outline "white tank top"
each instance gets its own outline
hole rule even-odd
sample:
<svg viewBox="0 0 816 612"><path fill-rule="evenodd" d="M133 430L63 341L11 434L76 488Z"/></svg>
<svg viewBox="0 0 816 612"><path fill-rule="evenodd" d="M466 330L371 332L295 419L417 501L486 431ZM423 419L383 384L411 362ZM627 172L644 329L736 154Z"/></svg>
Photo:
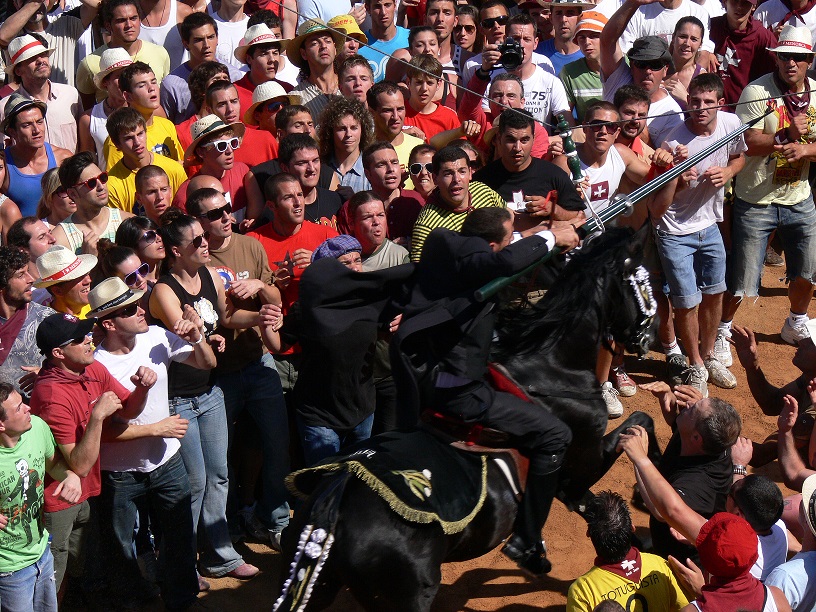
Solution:
<svg viewBox="0 0 816 612"><path fill-rule="evenodd" d="M599 212L609 206L609 199L617 190L626 168L624 161L614 145L607 151L607 158L605 164L598 168L592 168L581 162L581 170L589 177L590 187L586 195L590 202L595 212ZM586 214L589 219L592 215L592 211L587 208Z"/></svg>
<svg viewBox="0 0 816 612"><path fill-rule="evenodd" d="M182 43L179 30L177 26L178 21L177 8L177 0L168 0L169 6L167 22L163 25L154 27L141 24L139 38L163 47L167 50L170 58L170 70L173 71L181 64L189 59L189 55Z"/></svg>
<svg viewBox="0 0 816 612"><path fill-rule="evenodd" d="M103 102L99 102L92 107L90 118L89 129L94 141L99 162L99 167L103 169L107 167L104 152L104 143L108 136L108 132L106 126L107 116L104 110Z"/></svg>

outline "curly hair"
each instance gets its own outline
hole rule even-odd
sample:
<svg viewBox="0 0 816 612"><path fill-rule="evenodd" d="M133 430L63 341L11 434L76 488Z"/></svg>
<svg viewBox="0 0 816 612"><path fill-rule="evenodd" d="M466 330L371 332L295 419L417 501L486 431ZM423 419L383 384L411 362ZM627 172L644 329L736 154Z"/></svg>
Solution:
<svg viewBox="0 0 816 612"><path fill-rule="evenodd" d="M339 125L341 120L349 116L353 117L360 125L361 131L359 148L361 152L374 140L374 123L370 112L361 102L355 99L340 97L334 97L321 114L318 126L318 138L320 145L319 151L322 159L328 159L334 151L334 143L333 132Z"/></svg>
<svg viewBox="0 0 816 612"><path fill-rule="evenodd" d="M27 266L30 260L28 253L16 247L9 247L0 247L0 290L5 289L12 276L19 270Z"/></svg>

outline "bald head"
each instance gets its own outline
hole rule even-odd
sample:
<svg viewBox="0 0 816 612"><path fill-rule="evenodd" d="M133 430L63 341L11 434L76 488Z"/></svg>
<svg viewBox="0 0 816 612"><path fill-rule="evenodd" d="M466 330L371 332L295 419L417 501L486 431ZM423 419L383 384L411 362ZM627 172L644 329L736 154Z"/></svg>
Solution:
<svg viewBox="0 0 816 612"><path fill-rule="evenodd" d="M199 189L206 188L211 188L223 193L224 189L220 181L216 177L200 174L190 179L187 192L189 194Z"/></svg>

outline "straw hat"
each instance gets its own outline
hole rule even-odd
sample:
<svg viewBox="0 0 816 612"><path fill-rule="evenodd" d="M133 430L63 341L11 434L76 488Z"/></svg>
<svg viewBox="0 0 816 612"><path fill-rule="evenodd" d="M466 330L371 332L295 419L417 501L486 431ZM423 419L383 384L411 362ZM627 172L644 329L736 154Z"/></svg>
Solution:
<svg viewBox="0 0 816 612"><path fill-rule="evenodd" d="M557 7L572 8L590 9L596 7L596 4L589 2L583 2L579 0L552 0L548 3L551 9L551 10Z"/></svg>
<svg viewBox="0 0 816 612"><path fill-rule="evenodd" d="M309 19L300 25L297 31L297 36L292 40L287 43L287 59L300 69L308 64L300 55L300 50L308 37L325 32L331 35L338 49L344 44L344 38L342 33L328 28L327 24L320 19Z"/></svg>
<svg viewBox="0 0 816 612"><path fill-rule="evenodd" d="M256 45L272 43L279 43L279 48L283 50L289 39L279 39L275 35L265 24L261 23L248 28L239 46L235 49L234 54L235 58L242 63L246 63L246 55L249 48Z"/></svg>
<svg viewBox="0 0 816 612"><path fill-rule="evenodd" d="M368 37L361 31L357 22L351 15L345 14L332 17L327 23L328 27L338 30L343 33L348 37L354 38L361 43L366 44L368 43Z"/></svg>
<svg viewBox="0 0 816 612"><path fill-rule="evenodd" d="M0 125L0 131L5 133L8 125L15 116L35 106L40 109L45 118L47 111L47 105L42 101L26 97L19 93L12 93L6 103L4 111L4 118Z"/></svg>
<svg viewBox="0 0 816 612"><path fill-rule="evenodd" d="M802 486L802 501L808 526L815 537L816 535L816 475L810 475L804 482Z"/></svg>
<svg viewBox="0 0 816 612"><path fill-rule="evenodd" d="M243 118L244 125L258 126L258 122L254 119L254 113L257 108L264 103L272 100L276 98L288 98L290 104L301 104L301 96L297 93L287 93L279 83L275 81L267 81L257 86L253 92L252 99L252 104L245 112Z"/></svg>
<svg viewBox="0 0 816 612"><path fill-rule="evenodd" d="M47 47L39 40L31 35L27 34L12 39L8 45L7 52L9 60L6 66L6 71L9 75L13 74L14 67L18 64L41 54L45 53L49 56L55 52L55 49L51 49Z"/></svg>
<svg viewBox="0 0 816 612"><path fill-rule="evenodd" d="M40 276L40 280L33 284L38 288L45 288L60 283L81 278L90 272L97 265L97 257L89 254L77 255L71 250L59 245L54 245L36 260L36 266Z"/></svg>
<svg viewBox="0 0 816 612"><path fill-rule="evenodd" d="M231 128L239 138L243 138L246 129L243 123L226 124L216 115L210 114L193 123L191 130L192 141L185 151L184 155L185 161L190 161L194 159L196 149L203 140Z"/></svg>
<svg viewBox="0 0 816 612"><path fill-rule="evenodd" d="M102 81L110 74L117 70L125 68L133 63L133 60L127 51L123 48L118 47L107 49L102 53L100 61L100 71L93 76L94 85L99 89L103 89Z"/></svg>
<svg viewBox="0 0 816 612"><path fill-rule="evenodd" d="M131 289L118 277L112 277L104 280L91 290L88 297L92 310L88 313L88 317L101 318L123 307L138 301L143 295L145 291L135 291Z"/></svg>
<svg viewBox="0 0 816 612"><path fill-rule="evenodd" d="M788 24L782 30L778 39L778 45L775 47L766 47L767 50L775 52L805 54L813 54L813 43L811 31L808 27L798 27Z"/></svg>

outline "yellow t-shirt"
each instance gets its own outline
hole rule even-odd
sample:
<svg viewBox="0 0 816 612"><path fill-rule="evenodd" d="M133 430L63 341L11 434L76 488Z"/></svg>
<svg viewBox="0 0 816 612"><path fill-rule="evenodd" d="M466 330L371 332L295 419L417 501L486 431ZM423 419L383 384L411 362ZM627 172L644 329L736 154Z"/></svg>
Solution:
<svg viewBox="0 0 816 612"><path fill-rule="evenodd" d="M102 54L108 47L108 45L102 45L84 58L79 65L76 74L76 88L83 94L95 94L97 102L107 97L107 92L97 89L93 82L93 78L100 70L100 62ZM167 49L142 39L141 45L136 54L131 56L134 62L139 61L146 63L151 67L159 84L170 71L170 60Z"/></svg>
<svg viewBox="0 0 816 612"><path fill-rule="evenodd" d="M688 602L667 562L659 556L647 553L641 553L641 581L637 583L598 567L594 567L574 581L568 590L567 612L590 612L603 601L609 599L615 600L629 612L647 612L657 610L668 612L682 609Z"/></svg>
<svg viewBox="0 0 816 612"><path fill-rule="evenodd" d="M407 174L410 154L414 147L424 143L424 141L414 136L407 134L403 134L403 142L399 145L395 145L394 148L397 154L403 175ZM413 188L412 182L410 187L405 187L411 189Z"/></svg>
<svg viewBox="0 0 816 612"><path fill-rule="evenodd" d="M109 179L108 183L109 199L108 203L110 207L117 208L132 213L135 202L135 195L136 191L135 182L136 173L125 166L124 161L120 159L109 171ZM187 179L185 171L179 163L162 155L154 154L152 163L160 167L167 173L174 196L180 185Z"/></svg>
<svg viewBox="0 0 816 612"><path fill-rule="evenodd" d="M147 142L148 146L154 154L158 154L181 163L183 159L183 149L179 141L174 124L163 117L153 117L152 122L147 128ZM103 144L103 153L107 162L108 171L123 158L122 154L115 146L108 136Z"/></svg>

